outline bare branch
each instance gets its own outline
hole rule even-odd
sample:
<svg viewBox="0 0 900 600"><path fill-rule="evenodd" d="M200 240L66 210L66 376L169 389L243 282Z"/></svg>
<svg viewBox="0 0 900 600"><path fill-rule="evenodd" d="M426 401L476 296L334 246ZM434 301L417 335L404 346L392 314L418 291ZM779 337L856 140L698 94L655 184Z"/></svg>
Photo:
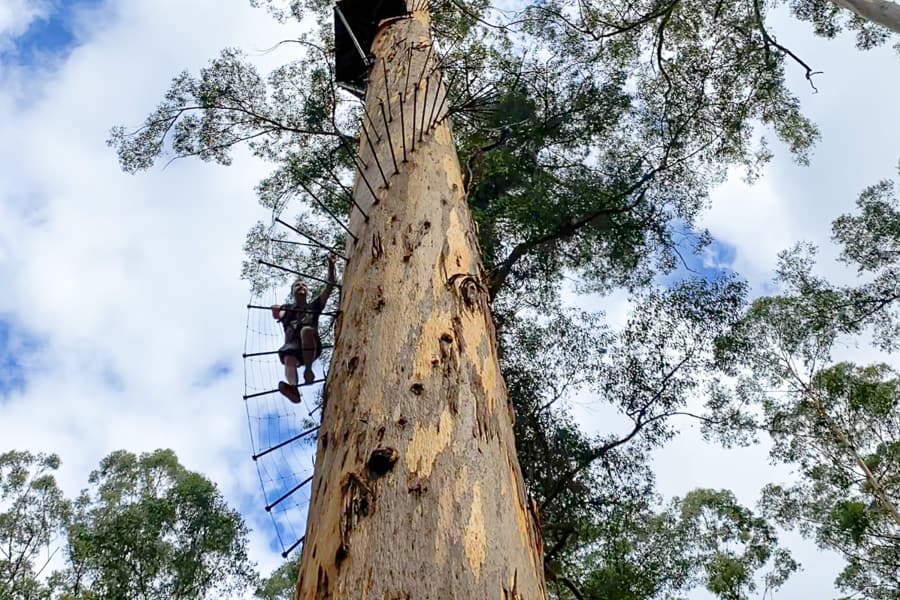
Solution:
<svg viewBox="0 0 900 600"><path fill-rule="evenodd" d="M770 50L769 46L774 46L782 52L790 57L805 69L805 77L814 91L818 94L818 90L814 84L812 78L814 75L821 74L821 71L813 71L811 67L794 53L787 48L778 43L766 30L759 4L760 0L753 0L753 6L758 28L762 35L765 45L765 50L768 57Z"/></svg>

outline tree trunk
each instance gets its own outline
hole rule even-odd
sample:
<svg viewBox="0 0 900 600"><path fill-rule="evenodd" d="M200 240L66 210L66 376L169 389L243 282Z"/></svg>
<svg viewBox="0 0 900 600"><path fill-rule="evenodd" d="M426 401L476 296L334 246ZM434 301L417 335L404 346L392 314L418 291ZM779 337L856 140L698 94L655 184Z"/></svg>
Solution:
<svg viewBox="0 0 900 600"><path fill-rule="evenodd" d="M896 33L900 33L900 4L886 0L830 0L835 4L853 12L862 18L882 26L891 30Z"/></svg>
<svg viewBox="0 0 900 600"><path fill-rule="evenodd" d="M513 412L499 369L494 328L475 229L468 208L448 118L429 128L430 121L447 110L439 74L427 77L438 60L431 50L429 13L421 11L382 23L371 48L376 60L370 76L360 151L365 181L358 177L353 195L368 217L354 207L349 225L359 241L349 240L336 345L328 377L306 535L297 588L298 599L446 600L542 600L546 598L540 533L534 508L527 499L514 445ZM381 102L391 123L385 128Z"/></svg>

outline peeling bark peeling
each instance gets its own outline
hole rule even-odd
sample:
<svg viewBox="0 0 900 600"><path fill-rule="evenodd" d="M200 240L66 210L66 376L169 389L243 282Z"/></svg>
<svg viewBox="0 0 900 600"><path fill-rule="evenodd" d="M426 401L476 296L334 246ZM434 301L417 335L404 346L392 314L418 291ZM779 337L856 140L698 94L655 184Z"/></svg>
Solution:
<svg viewBox="0 0 900 600"><path fill-rule="evenodd" d="M390 105L393 121L361 138L359 151L370 181L378 180L376 154L382 165L393 164L391 144L400 169L375 194L358 180L352 193L370 219L353 210L349 226L359 241L349 240L333 362L326 390L314 481L296 596L300 600L460 599L545 600L546 594L536 509L528 502L516 454L508 395L500 373L488 290L473 222L466 203L461 173L448 120L439 118L432 128L424 115L446 92L437 73L425 83L417 80L438 61L431 47L429 13L421 11L382 23L371 49L375 59L366 104L372 114ZM403 134L408 155L402 161Z"/></svg>

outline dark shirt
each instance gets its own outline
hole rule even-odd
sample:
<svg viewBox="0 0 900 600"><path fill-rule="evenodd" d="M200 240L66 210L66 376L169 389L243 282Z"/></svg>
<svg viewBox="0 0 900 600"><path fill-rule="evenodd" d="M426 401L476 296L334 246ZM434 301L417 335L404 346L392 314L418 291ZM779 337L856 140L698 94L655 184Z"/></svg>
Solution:
<svg viewBox="0 0 900 600"><path fill-rule="evenodd" d="M321 296L317 296L313 301L304 305L299 305L295 303L287 304L280 307L285 311L285 315L280 320L284 328L286 339L290 340L298 338L303 327L312 327L318 335L318 319L324 307L324 303L321 298Z"/></svg>

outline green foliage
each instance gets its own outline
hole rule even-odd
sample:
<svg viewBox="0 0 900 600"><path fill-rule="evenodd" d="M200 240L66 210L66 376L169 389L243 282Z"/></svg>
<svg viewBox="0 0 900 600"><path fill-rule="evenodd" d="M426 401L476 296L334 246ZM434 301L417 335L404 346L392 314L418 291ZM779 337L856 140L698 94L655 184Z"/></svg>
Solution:
<svg viewBox="0 0 900 600"><path fill-rule="evenodd" d="M299 556L293 556L280 566L261 582L255 593L256 598L263 600L293 600L296 587L299 576Z"/></svg>
<svg viewBox="0 0 900 600"><path fill-rule="evenodd" d="M486 265L493 274L492 293L531 294L534 301L552 300L564 269L579 271L586 289L647 285L658 270L669 271L677 264L678 229L692 224L712 185L722 180L728 168L739 164L753 171L770 157L765 143L756 143L753 131L759 123L771 127L802 162L818 134L784 84L785 52L767 37L762 20L770 5L675 0L665 4L647 0L622 6L618 2L596 1L575 12L573 2L526 3L505 22L487 23L498 14L485 2L437 2L434 13L436 41L448 76L458 81L449 94L456 107L466 103L466 90L491 89L495 109L460 115L454 125L459 149L467 168L469 200L479 226ZM196 77L184 73L175 78L164 100L137 132L114 128L111 138L126 171L146 170L158 156L192 156L228 164L231 148L245 140L252 152L274 164L273 174L259 186L260 201L279 215L290 197L303 198L314 215L325 215L305 191L309 189L340 214L347 202L339 187L352 181L354 167L341 146L358 136L360 109L332 80L331 53L333 43L327 2L265 2L278 18L316 16L318 28L296 40L297 57L264 78L235 50L226 50Z"/></svg>
<svg viewBox="0 0 900 600"><path fill-rule="evenodd" d="M597 543L592 545L581 565L580 586L585 598L619 600L640 600L669 597L693 586L696 564L692 564L689 557L683 554L687 540L681 536L677 514L672 510L656 512L648 504L654 498L647 496L638 501L623 498L602 510L604 518L597 523ZM569 569L579 573L579 562L573 562Z"/></svg>
<svg viewBox="0 0 900 600"><path fill-rule="evenodd" d="M846 589L859 591L872 598L894 598L900 591L894 576L900 567L900 466L897 449L900 444L900 379L885 365L862 367L840 363L816 373L808 388L792 399L772 400L766 406L774 442L773 457L799 466L800 482L788 487L770 486L766 494L766 506L782 523L800 526L802 532L814 535L819 545L844 553L849 565L839 580Z"/></svg>
<svg viewBox="0 0 900 600"><path fill-rule="evenodd" d="M704 585L725 599L754 588L759 571L768 564L774 570L766 583L773 589L784 581L774 574L781 568L785 577L794 570L788 556L778 549L770 525L734 503L727 494L693 494L668 512L660 513L648 456L677 433L678 420L697 419L711 436L731 435L731 441L741 441L742 413L713 410L695 414L686 409L692 399L715 383L709 374L713 364L712 341L734 325L747 292L743 283L725 278L716 282L688 281L665 291L651 291L640 298L625 329L613 333L603 326L602 316L545 309L541 319L510 316L502 305L497 307L501 323L501 366L518 415L515 424L520 462L531 493L540 506L549 579L560 583L561 598L569 584L590 598L661 598ZM592 395L621 414L622 431L596 437L586 436L566 408L564 397ZM712 522L704 510L715 504L734 511L739 523L731 528L720 526L707 531L700 547L699 522ZM752 529L754 538L743 539L748 551L735 559L723 550Z"/></svg>
<svg viewBox="0 0 900 600"><path fill-rule="evenodd" d="M896 350L900 341L900 264L900 205L896 193L896 183L886 180L864 190L857 202L858 213L840 216L833 224L834 239L843 246L842 261L856 267L860 273L869 277L868 281L856 287L843 290L845 301L838 316L844 331L856 331L862 327L869 327L874 333L876 342L885 350Z"/></svg>
<svg viewBox="0 0 900 600"><path fill-rule="evenodd" d="M67 568L53 577L56 597L73 600L82 598L177 599L216 598L239 593L255 583L256 575L246 553L247 531L239 514L227 506L214 484L201 475L184 469L171 450L159 450L139 456L123 451L114 452L101 461L100 468L90 475L91 487L83 491L76 501L68 527Z"/></svg>
<svg viewBox="0 0 900 600"><path fill-rule="evenodd" d="M0 598L11 600L35 600L49 598L49 591L39 577L52 557L51 547L62 532L70 506L57 486L53 473L59 468L60 460L56 455L40 454L17 451L8 451L0 455Z"/></svg>
<svg viewBox="0 0 900 600"><path fill-rule="evenodd" d="M613 509L621 512L597 525L603 529L598 542L588 552L584 564L587 568L581 590L585 598L609 600L642 600L654 598L670 598L699 584L717 597L726 600L754 599L760 573L767 593L779 587L798 566L785 551L779 549L773 525L737 503L731 492L699 489L691 492L682 499L675 499L659 513L645 505L620 503Z"/></svg>
<svg viewBox="0 0 900 600"><path fill-rule="evenodd" d="M781 585L799 566L784 549L778 549L774 527L763 518L755 515L749 510L739 505L730 491L696 490L686 496L680 503L683 533L687 540L694 540L697 545L694 557L688 559L693 563L703 565L705 587L720 598L727 600L741 600L752 597L757 588L755 573L771 563L771 571L764 576L765 592L770 592Z"/></svg>

